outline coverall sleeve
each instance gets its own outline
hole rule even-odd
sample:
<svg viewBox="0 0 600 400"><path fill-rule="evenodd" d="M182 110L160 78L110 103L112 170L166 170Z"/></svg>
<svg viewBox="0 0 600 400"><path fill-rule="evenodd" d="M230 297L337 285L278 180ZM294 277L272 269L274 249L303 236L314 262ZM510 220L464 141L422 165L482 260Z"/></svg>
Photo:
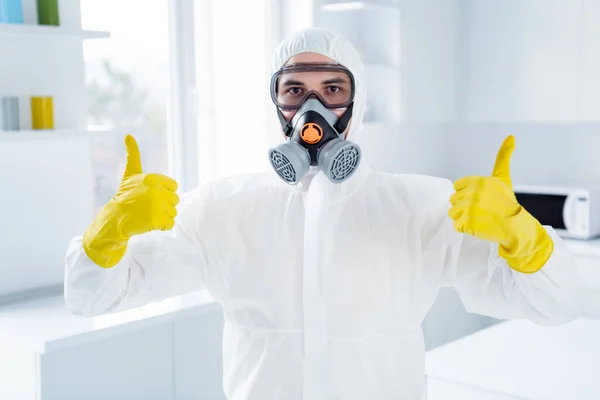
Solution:
<svg viewBox="0 0 600 400"><path fill-rule="evenodd" d="M213 279L210 267L214 265L210 249L208 232L210 224L206 221L209 210L209 188L193 191L183 196L174 228L170 231L153 231L146 234L134 236L130 239L124 258L112 268L102 268L88 258L82 245L82 235L72 239L66 254L64 293L66 305L73 314L84 316L96 316L107 313L126 310L205 288L207 283Z"/></svg>
<svg viewBox="0 0 600 400"><path fill-rule="evenodd" d="M451 181L444 181L448 184L441 190L444 194L427 213L429 233L426 240L432 245L442 261L441 284L454 287L458 292L467 311L501 319L528 319L540 325L555 325L565 323L577 317L579 312L579 303L577 299L578 274L575 259L564 243L551 227L544 227L554 242L554 249L552 255L540 270L531 274L522 273L512 269L503 258L498 255L498 245L469 235L459 233L454 229L452 220L447 214L449 207L449 199L453 192Z"/></svg>

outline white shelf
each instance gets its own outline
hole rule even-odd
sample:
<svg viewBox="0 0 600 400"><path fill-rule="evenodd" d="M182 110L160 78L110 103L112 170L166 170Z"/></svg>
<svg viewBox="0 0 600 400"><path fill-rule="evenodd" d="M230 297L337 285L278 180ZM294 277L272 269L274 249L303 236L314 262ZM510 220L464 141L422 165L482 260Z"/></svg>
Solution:
<svg viewBox="0 0 600 400"><path fill-rule="evenodd" d="M58 26L48 26L24 24L10 24L0 23L0 39L7 38L37 38L41 39L64 38L87 39L110 38L110 32L100 31L89 31L65 28Z"/></svg>
<svg viewBox="0 0 600 400"><path fill-rule="evenodd" d="M102 136L107 136L119 134L120 133L112 130L88 130L66 129L56 129L52 130L30 130L8 131L0 131L0 142L6 141L59 140L69 138L90 138Z"/></svg>

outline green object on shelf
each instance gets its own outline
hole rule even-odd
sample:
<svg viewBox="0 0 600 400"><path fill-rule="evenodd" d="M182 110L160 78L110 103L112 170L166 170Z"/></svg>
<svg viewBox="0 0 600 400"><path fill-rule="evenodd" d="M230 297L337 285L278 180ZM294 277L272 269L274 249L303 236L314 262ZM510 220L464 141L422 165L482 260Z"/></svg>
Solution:
<svg viewBox="0 0 600 400"><path fill-rule="evenodd" d="M60 26L59 13L58 0L37 0L37 4L38 24L42 25Z"/></svg>

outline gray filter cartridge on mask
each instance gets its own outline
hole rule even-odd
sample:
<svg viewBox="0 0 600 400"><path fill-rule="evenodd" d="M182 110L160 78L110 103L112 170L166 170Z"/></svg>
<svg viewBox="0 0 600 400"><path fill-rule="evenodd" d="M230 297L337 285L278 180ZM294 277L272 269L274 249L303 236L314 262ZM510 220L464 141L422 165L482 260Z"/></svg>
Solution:
<svg viewBox="0 0 600 400"><path fill-rule="evenodd" d="M361 150L358 145L350 141L342 139L333 139L323 146L323 148L319 151L318 162L319 167L331 182L338 183L345 181L356 171L360 162L361 154Z"/></svg>
<svg viewBox="0 0 600 400"><path fill-rule="evenodd" d="M318 167L332 183L341 183L350 177L357 169L361 159L361 151L358 145L342 138L343 132L339 133L334 127L338 119L336 115L324 106L316 99L308 99L297 112L292 121L293 131L288 141L269 151L270 162L277 174L286 182L290 184L297 184L307 173L311 165Z"/></svg>
<svg viewBox="0 0 600 400"><path fill-rule="evenodd" d="M307 150L299 144L295 142L286 142L269 151L269 155L270 161L276 173L286 182L290 184L297 184L308 171L310 166L310 156Z"/></svg>

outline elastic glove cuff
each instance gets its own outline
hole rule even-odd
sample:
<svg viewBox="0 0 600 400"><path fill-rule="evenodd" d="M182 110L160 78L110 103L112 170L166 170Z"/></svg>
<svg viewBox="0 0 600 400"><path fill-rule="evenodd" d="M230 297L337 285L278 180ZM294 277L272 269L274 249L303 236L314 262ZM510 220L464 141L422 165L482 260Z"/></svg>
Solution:
<svg viewBox="0 0 600 400"><path fill-rule="evenodd" d="M116 209L117 205L113 201L109 201L101 210L83 236L83 247L86 254L92 261L101 267L106 268L110 268L116 265L123 257L126 251L129 238L124 235L120 232Z"/></svg>
<svg viewBox="0 0 600 400"><path fill-rule="evenodd" d="M530 274L539 271L545 264L553 253L554 247L554 243L543 226L523 208L513 217L511 217L511 234L513 238L510 246L499 245L498 254L507 261L508 265L513 269L519 272Z"/></svg>

